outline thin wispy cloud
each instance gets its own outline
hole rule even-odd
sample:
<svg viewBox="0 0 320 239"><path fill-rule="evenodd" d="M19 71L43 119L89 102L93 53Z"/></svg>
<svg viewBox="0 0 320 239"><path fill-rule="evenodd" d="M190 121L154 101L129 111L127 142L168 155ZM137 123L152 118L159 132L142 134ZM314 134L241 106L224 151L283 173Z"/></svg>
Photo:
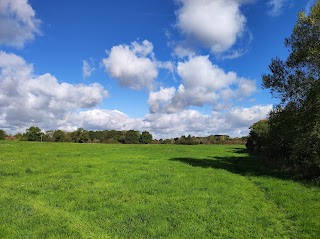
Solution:
<svg viewBox="0 0 320 239"><path fill-rule="evenodd" d="M312 7L315 3L317 0L309 0L305 8L305 11L308 16L310 12Z"/></svg>
<svg viewBox="0 0 320 239"><path fill-rule="evenodd" d="M94 62L92 58L91 57L89 61L83 60L82 71L82 75L84 80L85 79L91 76L92 73L96 70L94 66Z"/></svg>
<svg viewBox="0 0 320 239"><path fill-rule="evenodd" d="M269 15L273 17L277 17L277 16L281 15L286 8L290 2L290 0L270 0L268 3L269 8L268 13Z"/></svg>

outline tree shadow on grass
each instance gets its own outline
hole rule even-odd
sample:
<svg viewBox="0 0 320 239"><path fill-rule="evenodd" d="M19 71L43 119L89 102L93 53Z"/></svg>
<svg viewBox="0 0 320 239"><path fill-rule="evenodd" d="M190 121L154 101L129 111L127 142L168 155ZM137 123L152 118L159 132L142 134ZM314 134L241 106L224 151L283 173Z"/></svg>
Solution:
<svg viewBox="0 0 320 239"><path fill-rule="evenodd" d="M172 158L169 160L174 161L178 161L189 165L195 167L222 169L228 171L232 173L239 174L245 176L265 176L274 177L282 179L291 179L296 180L292 176L271 168L266 165L264 160L262 156L256 155L252 155L248 154L247 150L242 148L235 148L230 151L240 155L238 156L232 156L226 157L216 156L205 158L190 158L186 157Z"/></svg>
<svg viewBox="0 0 320 239"><path fill-rule="evenodd" d="M237 148L234 148L228 152L230 152L240 154L248 154L249 153L247 149L245 148L241 148L235 147Z"/></svg>

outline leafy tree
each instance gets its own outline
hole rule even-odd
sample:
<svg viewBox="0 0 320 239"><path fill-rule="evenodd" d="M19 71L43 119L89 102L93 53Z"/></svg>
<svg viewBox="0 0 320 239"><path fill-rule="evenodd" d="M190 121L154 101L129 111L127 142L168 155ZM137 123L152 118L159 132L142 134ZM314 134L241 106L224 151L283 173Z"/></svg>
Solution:
<svg viewBox="0 0 320 239"><path fill-rule="evenodd" d="M261 120L255 123L250 127L250 131L249 136L247 140L246 146L248 150L252 151L250 152L258 153L263 151L265 146L267 142L267 138L269 133L269 124L268 120Z"/></svg>
<svg viewBox="0 0 320 239"><path fill-rule="evenodd" d="M7 134L6 133L4 130L0 130L0 140L4 140Z"/></svg>
<svg viewBox="0 0 320 239"><path fill-rule="evenodd" d="M54 131L52 130L47 130L43 136L43 141L48 142L53 142L53 135Z"/></svg>
<svg viewBox="0 0 320 239"><path fill-rule="evenodd" d="M106 131L106 135L105 136L106 142L116 143L123 142L124 142L125 134L122 133L124 132L113 130L109 130L111 131Z"/></svg>
<svg viewBox="0 0 320 239"><path fill-rule="evenodd" d="M41 141L41 138L43 134L42 133L40 128L38 127L32 126L28 129L26 129L26 134L25 132L26 138L29 141Z"/></svg>
<svg viewBox="0 0 320 239"><path fill-rule="evenodd" d="M15 139L16 139L20 141L27 141L26 134L25 133L23 134L19 132L20 133L18 133L14 135Z"/></svg>
<svg viewBox="0 0 320 239"><path fill-rule="evenodd" d="M60 130L55 130L53 133L53 141L56 142L66 142L67 138L66 140L66 133L64 131Z"/></svg>
<svg viewBox="0 0 320 239"><path fill-rule="evenodd" d="M277 58L273 59L269 67L271 72L270 74L263 75L263 87L269 89L273 95L279 98L281 102L271 113L269 118L270 126L269 140L267 146L267 152L269 159L272 163L288 170L293 171L305 177L320 177L320 118L319 114L320 110L320 88L319 84L320 70L320 0L317 0L308 17L304 12L299 14L297 23L294 28L291 36L285 40L285 45L291 49L290 53L285 62Z"/></svg>
<svg viewBox="0 0 320 239"><path fill-rule="evenodd" d="M89 135L88 131L87 131L82 128L78 128L80 129L75 130L77 131L71 132L70 137L72 142L81 143L87 143L89 140Z"/></svg>
<svg viewBox="0 0 320 239"><path fill-rule="evenodd" d="M125 135L124 143L127 144L139 144L140 135L139 131L131 130L130 130L126 132Z"/></svg>
<svg viewBox="0 0 320 239"><path fill-rule="evenodd" d="M153 138L151 134L147 131L143 131L141 135L139 141L141 144L149 144L151 143Z"/></svg>
<svg viewBox="0 0 320 239"><path fill-rule="evenodd" d="M6 136L6 132L4 130L0 130L0 140L4 140Z"/></svg>
<svg viewBox="0 0 320 239"><path fill-rule="evenodd" d="M183 135L184 136L181 136L179 140L179 144L188 145L192 145L199 144L199 142L195 137L191 137L191 135L188 135L187 137Z"/></svg>

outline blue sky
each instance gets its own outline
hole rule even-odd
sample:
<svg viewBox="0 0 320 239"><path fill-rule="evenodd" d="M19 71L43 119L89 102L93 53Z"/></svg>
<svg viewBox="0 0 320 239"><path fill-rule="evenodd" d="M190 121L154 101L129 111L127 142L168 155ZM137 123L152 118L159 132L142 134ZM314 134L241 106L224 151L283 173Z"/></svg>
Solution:
<svg viewBox="0 0 320 239"><path fill-rule="evenodd" d="M80 127L90 130L102 130L106 129L127 130L132 129L151 132L156 138L167 138L190 134L200 136L215 134L227 134L233 136L243 136L248 134L248 127L258 120L265 118L272 107L277 101L268 92L261 89L261 75L268 72L268 65L273 57L285 58L289 51L283 46L284 38L289 36L296 22L298 11L308 11L314 0L166 0L112 0L106 1L94 0L70 1L54 0L0 0L0 128L9 133L23 132L27 128L33 125L45 130L53 129L74 130Z"/></svg>

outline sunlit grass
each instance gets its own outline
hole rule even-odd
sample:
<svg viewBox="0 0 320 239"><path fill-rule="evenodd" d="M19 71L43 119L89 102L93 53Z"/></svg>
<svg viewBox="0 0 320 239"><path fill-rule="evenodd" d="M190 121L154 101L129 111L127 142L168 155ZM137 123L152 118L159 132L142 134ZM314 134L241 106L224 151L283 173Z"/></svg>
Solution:
<svg viewBox="0 0 320 239"><path fill-rule="evenodd" d="M222 146L140 145L112 145L90 144L9 142L3 141L0 146L0 238L246 238L320 238L320 191L318 187L279 177L274 173L260 167L258 159L250 158L242 146Z"/></svg>

